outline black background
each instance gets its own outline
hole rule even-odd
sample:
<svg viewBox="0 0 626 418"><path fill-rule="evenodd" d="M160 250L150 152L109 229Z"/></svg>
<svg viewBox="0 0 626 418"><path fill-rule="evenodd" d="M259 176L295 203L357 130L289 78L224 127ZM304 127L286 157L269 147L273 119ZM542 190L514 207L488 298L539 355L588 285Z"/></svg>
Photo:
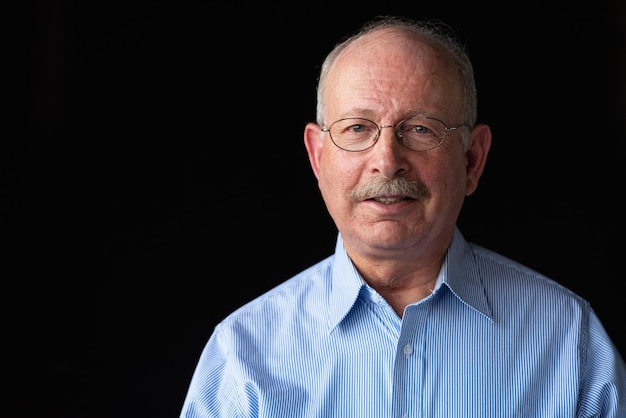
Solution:
<svg viewBox="0 0 626 418"><path fill-rule="evenodd" d="M99 2L43 1L24 4L8 50L16 56L5 61L20 90L5 116L9 123L2 142L5 178L3 236L5 240L5 335L12 388L20 396L9 400L24 417L177 417L197 359L216 322L238 306L332 252L336 233L318 193L302 141L303 124L314 119L316 78L320 62L336 41L376 14L445 19L466 43L474 62L479 92L479 120L491 124L495 141L478 191L468 199L459 223L467 238L526 264L588 298L622 354L626 352L626 333L623 328L624 188L626 89L626 10L619 0L577 5L571 2L523 1L490 3L449 1L368 7L355 4L252 5L236 2L211 6L206 2Z"/></svg>

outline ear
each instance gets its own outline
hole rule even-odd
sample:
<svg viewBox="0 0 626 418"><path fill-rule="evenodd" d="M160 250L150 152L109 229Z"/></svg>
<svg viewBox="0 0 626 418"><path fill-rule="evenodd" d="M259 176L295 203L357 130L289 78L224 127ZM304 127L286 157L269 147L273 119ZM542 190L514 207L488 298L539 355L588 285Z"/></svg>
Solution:
<svg viewBox="0 0 626 418"><path fill-rule="evenodd" d="M470 132L470 136L467 150L465 154L466 158L466 196L471 195L477 188L479 180L483 172L492 140L492 134L488 125L484 124L476 124Z"/></svg>
<svg viewBox="0 0 626 418"><path fill-rule="evenodd" d="M323 144L323 138L320 126L314 123L307 123L304 132L304 142L312 169L316 178L319 179L319 173L320 169Z"/></svg>

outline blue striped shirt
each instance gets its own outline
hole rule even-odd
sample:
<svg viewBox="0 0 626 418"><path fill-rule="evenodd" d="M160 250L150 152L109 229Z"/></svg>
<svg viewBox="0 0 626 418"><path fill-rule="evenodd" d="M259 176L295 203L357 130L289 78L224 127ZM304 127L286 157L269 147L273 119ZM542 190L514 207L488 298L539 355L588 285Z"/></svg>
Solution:
<svg viewBox="0 0 626 418"><path fill-rule="evenodd" d="M381 296L364 282L346 254L339 234L335 253L236 310L216 326L197 363L181 412L181 417L352 417L365 418L398 417L472 417L626 417L626 365L587 301L555 282L511 260L466 241L457 229L441 270L435 291L428 297L407 307L401 319Z"/></svg>

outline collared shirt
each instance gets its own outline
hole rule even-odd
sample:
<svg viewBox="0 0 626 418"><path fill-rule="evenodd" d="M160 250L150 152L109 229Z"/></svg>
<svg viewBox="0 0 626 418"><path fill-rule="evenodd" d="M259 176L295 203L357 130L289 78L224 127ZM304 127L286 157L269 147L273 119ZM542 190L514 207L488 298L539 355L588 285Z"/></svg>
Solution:
<svg viewBox="0 0 626 418"><path fill-rule="evenodd" d="M587 301L556 282L516 262L466 241L457 228L432 295L406 307L402 319L375 290L365 283L350 260L338 235L335 253L236 310L216 326L198 361L182 409L180 417L382 418L421 417L499 417L626 417L626 365Z"/></svg>

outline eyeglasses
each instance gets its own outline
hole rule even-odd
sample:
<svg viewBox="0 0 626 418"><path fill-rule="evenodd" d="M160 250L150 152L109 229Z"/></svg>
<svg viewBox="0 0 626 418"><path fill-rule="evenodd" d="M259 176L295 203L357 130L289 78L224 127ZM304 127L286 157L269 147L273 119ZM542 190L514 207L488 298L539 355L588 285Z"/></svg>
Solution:
<svg viewBox="0 0 626 418"><path fill-rule="evenodd" d="M374 146L378 139L382 128L393 128L399 141L407 148L417 151L425 151L436 148L443 143L447 134L454 131L463 126L472 127L468 124L464 123L456 127L449 127L441 120L425 116L417 116L400 121L396 126L390 125L380 126L371 120L362 118L346 118L335 121L327 128L322 128L321 132L328 132L332 141L338 148L351 152L357 152L364 151Z"/></svg>

